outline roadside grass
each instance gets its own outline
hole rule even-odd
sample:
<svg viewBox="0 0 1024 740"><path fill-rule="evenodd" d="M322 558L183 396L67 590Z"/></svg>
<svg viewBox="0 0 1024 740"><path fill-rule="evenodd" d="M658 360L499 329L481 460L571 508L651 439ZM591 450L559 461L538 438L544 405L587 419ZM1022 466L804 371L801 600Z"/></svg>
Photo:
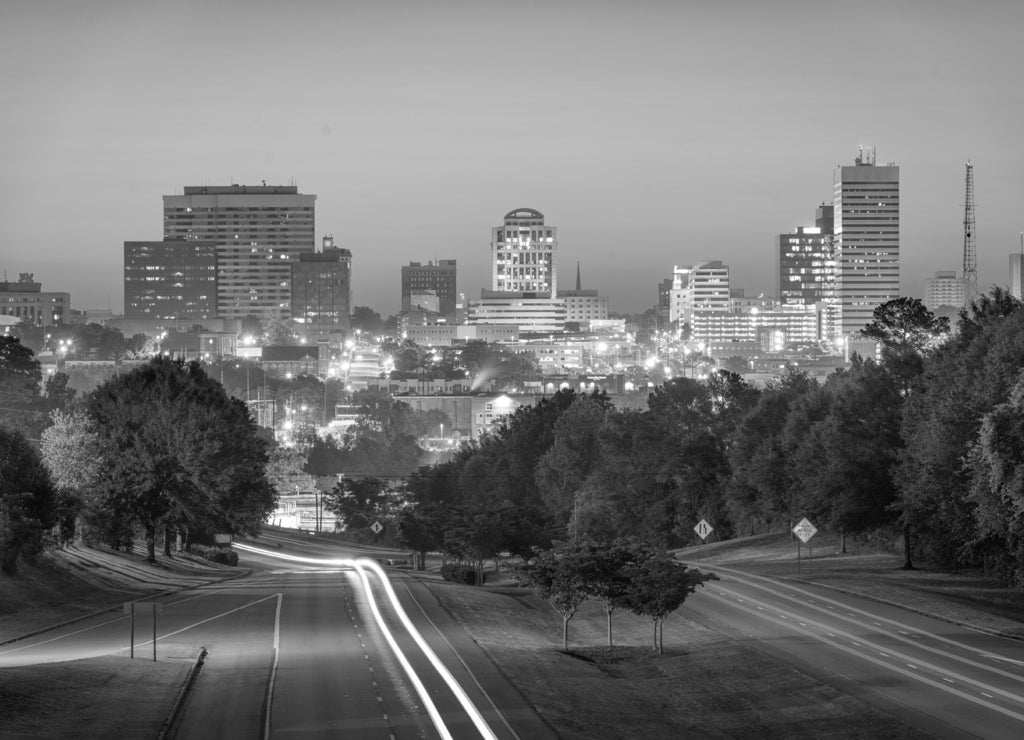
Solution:
<svg viewBox="0 0 1024 740"><path fill-rule="evenodd" d="M916 562L914 570L902 570L903 560L897 540L864 542L854 539L847 539L845 555L841 551L841 542L837 535L821 532L812 539L813 551L806 544L801 547L802 562L797 562L796 540L786 533L763 535L683 549L676 552L676 557L704 570L714 570L716 566L735 568L754 574L823 585L890 602L944 619L1024 639L1024 591L1010 589L1004 584L976 572L965 571L956 573L938 571L926 563Z"/></svg>
<svg viewBox="0 0 1024 740"><path fill-rule="evenodd" d="M192 663L191 659L162 660L157 663L120 657L107 656L93 659L57 664L7 668L0 671L0 736L12 738L157 738Z"/></svg>
<svg viewBox="0 0 1024 740"><path fill-rule="evenodd" d="M605 611L594 602L585 603L570 622L570 650L561 650L562 619L548 604L524 590L498 586L476 588L432 581L430 585L439 601L479 643L560 737L575 740L646 738L919 738L925 735L862 702L820 682L745 643L728 639L674 614L664 623L664 655L654 651L652 621L627 613L613 613L614 647L607 647ZM690 599L700 599L700 589Z"/></svg>

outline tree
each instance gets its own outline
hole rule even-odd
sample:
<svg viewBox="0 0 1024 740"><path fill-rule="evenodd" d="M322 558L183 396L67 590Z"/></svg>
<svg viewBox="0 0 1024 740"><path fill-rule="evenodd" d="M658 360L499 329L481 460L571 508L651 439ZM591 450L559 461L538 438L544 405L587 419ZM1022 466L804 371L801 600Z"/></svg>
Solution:
<svg viewBox="0 0 1024 740"><path fill-rule="evenodd" d="M0 571L7 574L15 574L19 558L26 556L32 557L43 549L43 535L54 523L54 496L52 483L38 453L21 433L0 427Z"/></svg>
<svg viewBox="0 0 1024 740"><path fill-rule="evenodd" d="M880 343L882 364L903 382L904 392L908 392L913 379L919 376L923 369L924 356L928 347L949 332L949 318L936 316L917 298L902 297L882 303L874 309L872 321L861 330L861 334Z"/></svg>
<svg viewBox="0 0 1024 740"><path fill-rule="evenodd" d="M581 552L580 569L587 594L600 600L606 613L608 647L613 646L612 627L612 612L624 604L632 586L631 577L633 570L641 563L652 556L652 550L641 542L629 540L617 540L610 543L588 543Z"/></svg>
<svg viewBox="0 0 1024 740"><path fill-rule="evenodd" d="M103 450L101 439L93 421L83 410L65 412L55 411L52 415L52 425L42 432L41 445L42 456L56 491L56 513L60 529L60 538L63 544L82 535L82 528L79 520L83 510L94 510L97 503L94 499L96 490L101 477Z"/></svg>
<svg viewBox="0 0 1024 740"><path fill-rule="evenodd" d="M654 629L653 646L659 653L663 653L663 623L666 617L680 607L688 595L694 592L697 586L702 586L708 580L719 580L714 573L705 574L698 570L689 570L687 566L664 554L660 554L651 557L629 569L630 586L623 601L633 613L652 617Z"/></svg>
<svg viewBox="0 0 1024 740"><path fill-rule="evenodd" d="M532 587L540 597L548 600L561 616L563 621L563 650L568 650L568 625L578 608L589 597L580 566L581 547L577 544L571 543L559 547L538 552L533 559L521 565L516 572L519 577Z"/></svg>
<svg viewBox="0 0 1024 740"><path fill-rule="evenodd" d="M268 446L243 402L228 397L220 384L210 378L199 364L156 358L145 366L107 381L91 394L87 404L105 447L101 488L106 501L144 528L148 559L155 560L155 537L159 527L182 527L189 531L255 533L274 506L274 493L265 476Z"/></svg>
<svg viewBox="0 0 1024 740"><path fill-rule="evenodd" d="M335 514L348 530L367 529L375 518L386 514L390 503L394 497L390 493L385 482L379 478L369 476L357 478L347 477L338 482L334 489L324 497L324 507Z"/></svg>
<svg viewBox="0 0 1024 740"><path fill-rule="evenodd" d="M350 324L353 331L360 331L370 336L375 336L383 332L385 327L385 323L381 318L380 314L365 306L356 306L352 311Z"/></svg>

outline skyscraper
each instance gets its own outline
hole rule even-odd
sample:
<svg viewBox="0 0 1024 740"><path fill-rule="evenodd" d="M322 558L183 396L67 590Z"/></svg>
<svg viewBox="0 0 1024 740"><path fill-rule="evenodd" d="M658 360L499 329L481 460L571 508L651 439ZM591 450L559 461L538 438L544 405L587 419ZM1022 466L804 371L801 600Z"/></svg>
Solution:
<svg viewBox="0 0 1024 740"><path fill-rule="evenodd" d="M959 309L965 305L967 284L963 277L957 275L956 271L936 271L934 277L925 279L924 284L924 295L923 302L931 311L936 312L942 308L954 308Z"/></svg>
<svg viewBox="0 0 1024 740"><path fill-rule="evenodd" d="M853 166L841 166L835 183L834 208L835 248L837 264L837 289L840 308L839 324L841 336L855 334L872 321L874 309L880 304L899 297L900 283L899 226L899 167L892 163L877 167L873 154L863 155L857 157Z"/></svg>
<svg viewBox="0 0 1024 740"><path fill-rule="evenodd" d="M259 318L288 318L291 310L291 264L300 253L314 252L315 195L299 194L297 186L264 185L186 186L183 195L164 195L164 239L207 240L215 242L217 261L217 311L220 318L241 319L252 316Z"/></svg>
<svg viewBox="0 0 1024 740"><path fill-rule="evenodd" d="M165 240L161 241L124 241L124 316L133 319L193 319L198 321L217 318L216 245L210 240Z"/></svg>
<svg viewBox="0 0 1024 740"><path fill-rule="evenodd" d="M553 299L557 294L556 264L557 242L557 228L544 225L544 215L534 209L522 208L505 214L503 225L492 228L492 291L511 292L548 293Z"/></svg>
<svg viewBox="0 0 1024 740"><path fill-rule="evenodd" d="M456 288L456 260L439 260L435 263L429 260L425 265L419 262L412 262L407 266L401 266L401 311L406 312L425 308L422 298L414 300L414 296L431 296L436 306L432 311L444 315L454 315L457 295Z"/></svg>
<svg viewBox="0 0 1024 740"><path fill-rule="evenodd" d="M833 205L821 204L816 210L815 227L797 227L792 233L779 235L776 240L775 257L775 292L780 310L820 305L825 323L822 333L824 339L834 341L839 308L836 293L837 264L835 259Z"/></svg>
<svg viewBox="0 0 1024 740"><path fill-rule="evenodd" d="M299 326L300 331L308 341L328 338L331 333L346 332L350 329L351 303L351 270L352 256L350 250L334 246L333 237L324 236L322 250L310 253L299 253L297 261L292 261L291 317Z"/></svg>

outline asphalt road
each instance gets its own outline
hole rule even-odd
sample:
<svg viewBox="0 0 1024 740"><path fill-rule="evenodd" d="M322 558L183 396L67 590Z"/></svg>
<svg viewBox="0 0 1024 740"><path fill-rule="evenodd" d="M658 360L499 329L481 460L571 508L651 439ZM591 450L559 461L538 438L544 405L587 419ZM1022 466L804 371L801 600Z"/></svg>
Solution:
<svg viewBox="0 0 1024 740"><path fill-rule="evenodd" d="M411 575L391 569L393 594L441 667L436 666L409 632L389 598L384 582L373 570L277 560L281 554L324 560L366 555L302 537L277 536L253 544L265 547L272 555L241 552L242 565L263 569L253 576L159 599L161 609L157 616L157 659L192 655L204 645L209 655L186 705L175 736L182 738L433 738L547 738L555 736L473 640L441 607L424 584ZM130 618L121 614L106 614L0 648L0 667L69 660L129 651ZM135 657L141 660L152 660L152 617L148 607L140 607L136 618Z"/></svg>
<svg viewBox="0 0 1024 740"><path fill-rule="evenodd" d="M875 705L938 738L991 738L995 740L1024 737L1024 642L1000 637L808 583L797 583L755 576L705 563L703 568L716 572L723 580L708 583L701 599L686 602L680 614L781 658L807 673Z"/></svg>

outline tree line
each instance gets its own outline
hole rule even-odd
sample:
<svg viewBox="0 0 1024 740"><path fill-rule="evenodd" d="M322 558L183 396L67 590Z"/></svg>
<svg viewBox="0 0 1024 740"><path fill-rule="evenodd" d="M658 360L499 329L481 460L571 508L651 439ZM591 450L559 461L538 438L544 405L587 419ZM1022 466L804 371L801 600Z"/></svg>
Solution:
<svg viewBox="0 0 1024 740"><path fill-rule="evenodd" d="M819 528L848 536L873 537L903 548L905 568L923 562L944 569L978 568L1017 586L1024 585L1024 317L1021 302L998 288L963 309L955 326L929 312L918 299L902 298L880 305L863 333L881 346L879 359L854 357L850 365L819 382L793 367L763 389L754 387L735 374L720 369L704 381L678 377L653 389L643 410L616 409L604 394L581 395L567 389L506 417L489 436L457 452L451 460L418 471L408 484L408 504L396 515L404 543L420 555L432 550L472 564L507 555L529 559L560 541L606 542L632 537L665 549L694 543L693 524L707 518L721 538L787 529L807 515Z"/></svg>

